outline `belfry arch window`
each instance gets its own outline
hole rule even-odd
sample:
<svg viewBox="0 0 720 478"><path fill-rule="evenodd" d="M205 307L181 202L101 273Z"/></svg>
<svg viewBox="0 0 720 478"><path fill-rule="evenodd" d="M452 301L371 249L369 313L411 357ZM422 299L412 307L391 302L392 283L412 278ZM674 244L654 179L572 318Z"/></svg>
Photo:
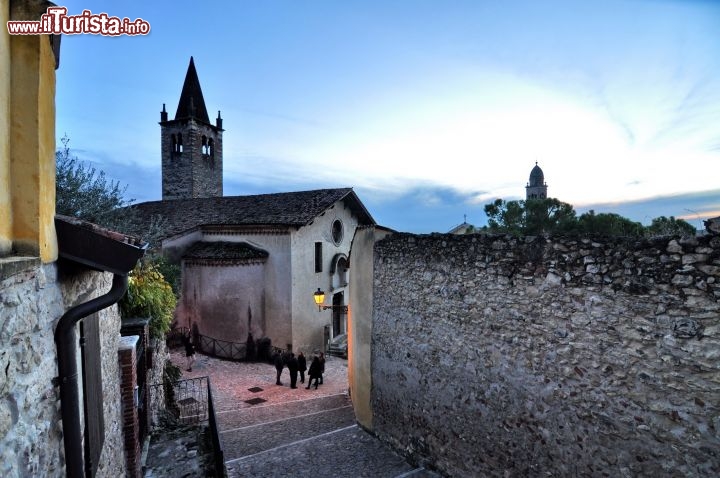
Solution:
<svg viewBox="0 0 720 478"><path fill-rule="evenodd" d="M346 255L342 253L338 253L332 259L330 272L332 279L332 285L333 289L336 289L344 287L348 285L348 273L349 263Z"/></svg>
<svg viewBox="0 0 720 478"><path fill-rule="evenodd" d="M202 153L203 155L207 155L209 154L209 150L208 139L205 135L202 135L201 140L201 147Z"/></svg>
<svg viewBox="0 0 720 478"><path fill-rule="evenodd" d="M177 153L182 153L183 151L183 143L182 134L180 133L178 134L177 147Z"/></svg>
<svg viewBox="0 0 720 478"><path fill-rule="evenodd" d="M214 141L211 137L208 141L208 154L212 157L214 157Z"/></svg>

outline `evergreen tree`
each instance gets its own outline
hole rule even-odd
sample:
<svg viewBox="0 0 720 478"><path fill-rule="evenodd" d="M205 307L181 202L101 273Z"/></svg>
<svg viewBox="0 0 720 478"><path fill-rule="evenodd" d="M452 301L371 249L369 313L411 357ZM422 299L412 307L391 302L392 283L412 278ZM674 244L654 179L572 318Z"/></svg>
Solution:
<svg viewBox="0 0 720 478"><path fill-rule="evenodd" d="M614 213L602 213L596 214L593 209L585 213L578 218L578 232L585 234L590 234L614 236L630 236L635 237L644 235L645 229L641 223L632 221L629 219Z"/></svg>
<svg viewBox="0 0 720 478"><path fill-rule="evenodd" d="M651 225L647 227L647 233L651 236L691 236L697 233L696 228L684 220L680 219L676 219L673 215L669 217L661 216L652 220Z"/></svg>
<svg viewBox="0 0 720 478"><path fill-rule="evenodd" d="M554 233L569 233L576 229L577 224L576 215L572 205L560 201L554 198L545 199L530 199L526 201L506 201L498 199L484 207L485 212L488 217L488 229L492 232L501 232L519 235L534 235Z"/></svg>

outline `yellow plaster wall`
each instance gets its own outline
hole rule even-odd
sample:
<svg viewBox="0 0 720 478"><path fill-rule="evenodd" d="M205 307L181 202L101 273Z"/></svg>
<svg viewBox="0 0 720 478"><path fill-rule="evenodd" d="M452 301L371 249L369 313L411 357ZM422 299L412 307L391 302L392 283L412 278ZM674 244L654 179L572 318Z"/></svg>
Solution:
<svg viewBox="0 0 720 478"><path fill-rule="evenodd" d="M10 37L5 26L9 18L9 0L0 0L0 26L4 27L0 29L0 257L9 253L12 245L12 224L10 182L10 97L10 69L11 65L10 54Z"/></svg>
<svg viewBox="0 0 720 478"><path fill-rule="evenodd" d="M57 259L57 245L54 227L55 197L55 59L50 39L46 36L9 36L10 56L8 73L7 49L2 49L0 60L4 62L0 86L7 92L7 80L9 76L9 108L6 100L0 107L10 112L0 124L0 133L5 132L10 144L0 143L0 173L0 185L4 188L0 195L0 202L8 212L0 219L0 237L7 249L8 236L16 253L40 256L43 262L51 262ZM2 0L3 15L8 16L8 0ZM4 22L2 35L8 36Z"/></svg>
<svg viewBox="0 0 720 478"><path fill-rule="evenodd" d="M371 345L372 339L373 303L374 243L389 235L388 231L367 227L357 229L353 238L350 258L350 281L352 285L349 303L353 305L348 315L348 377L354 410L358 424L366 429L373 430L373 412L371 399L372 385L372 352Z"/></svg>

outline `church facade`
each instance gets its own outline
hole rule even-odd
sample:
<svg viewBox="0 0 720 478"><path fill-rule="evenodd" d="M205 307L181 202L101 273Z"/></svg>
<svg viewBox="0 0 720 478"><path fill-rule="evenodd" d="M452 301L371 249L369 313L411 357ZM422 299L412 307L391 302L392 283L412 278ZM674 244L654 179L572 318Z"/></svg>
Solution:
<svg viewBox="0 0 720 478"><path fill-rule="evenodd" d="M197 329L200 335L230 343L244 344L251 333L254 338L269 337L275 346L306 350L323 350L330 338L347 332L347 314L350 287L347 270L352 241L357 227L375 226L375 222L352 188L341 188L242 196L222 196L222 120L219 113L214 125L210 123L193 59L191 59L175 117L170 121L164 104L161 114L162 168L162 200L133 205L139 228L146 229L152 221L163 223L162 252L182 268L182 293L176 313L176 325ZM312 296L318 288L326 292L326 304L338 306L330 310L319 310Z"/></svg>

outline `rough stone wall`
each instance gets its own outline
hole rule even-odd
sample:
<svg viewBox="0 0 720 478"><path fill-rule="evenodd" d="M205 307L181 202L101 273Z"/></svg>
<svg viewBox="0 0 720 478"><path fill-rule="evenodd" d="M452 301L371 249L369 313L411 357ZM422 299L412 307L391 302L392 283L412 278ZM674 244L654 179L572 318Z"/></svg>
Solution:
<svg viewBox="0 0 720 478"><path fill-rule="evenodd" d="M165 407L165 403L164 390L162 386L164 369L166 363L170 358L166 342L165 340L153 340L153 348L152 368L148 369L147 383L149 396L149 402L148 407L150 416L149 423L149 428L152 429L159 424L159 414Z"/></svg>
<svg viewBox="0 0 720 478"><path fill-rule="evenodd" d="M58 320L68 308L102 294L110 288L110 275L90 272L59 278L56 264L36 264L0 278L0 477L38 476L62 476L64 472L63 446L59 396L59 388L52 386L52 379L58 375L54 330ZM102 372L104 381L105 439L97 476L117 477L125 474L120 425L119 380L116 354L120 327L120 319L116 307L100 311L102 353L103 357Z"/></svg>
<svg viewBox="0 0 720 478"><path fill-rule="evenodd" d="M718 476L720 469L720 237L626 241L613 239L527 238L479 235L459 236L443 235L421 236L397 234L375 244L373 305L372 364L373 431L419 461L431 463L449 476Z"/></svg>

